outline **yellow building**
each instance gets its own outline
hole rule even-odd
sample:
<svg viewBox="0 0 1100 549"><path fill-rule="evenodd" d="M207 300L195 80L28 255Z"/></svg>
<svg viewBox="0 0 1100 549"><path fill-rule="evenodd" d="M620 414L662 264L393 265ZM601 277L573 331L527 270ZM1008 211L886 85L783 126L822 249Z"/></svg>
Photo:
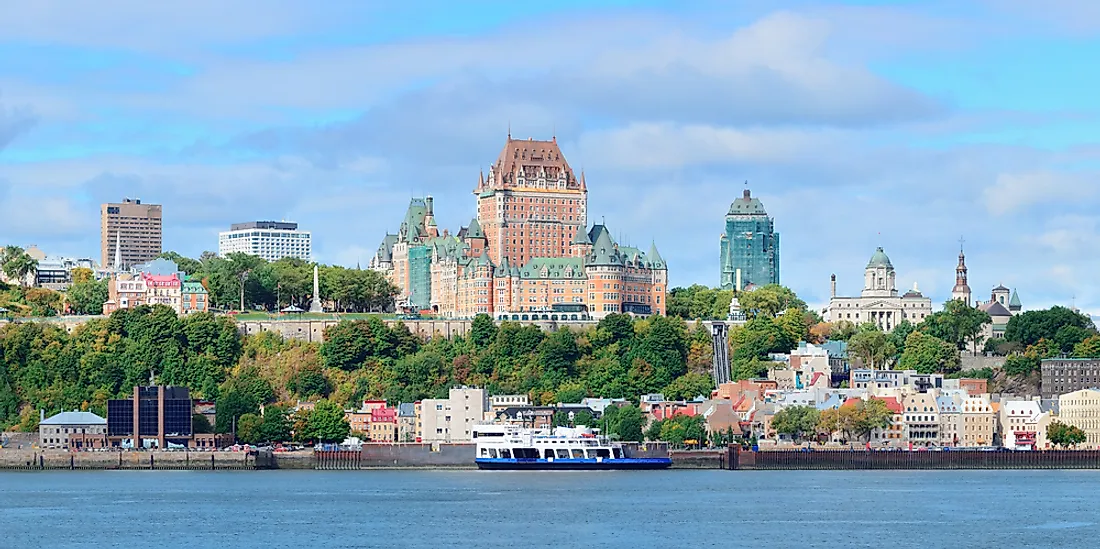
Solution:
<svg viewBox="0 0 1100 549"><path fill-rule="evenodd" d="M1059 395L1059 414L1056 420L1064 424L1078 427L1086 433L1086 441L1078 448L1100 448L1100 390L1094 389L1084 389Z"/></svg>

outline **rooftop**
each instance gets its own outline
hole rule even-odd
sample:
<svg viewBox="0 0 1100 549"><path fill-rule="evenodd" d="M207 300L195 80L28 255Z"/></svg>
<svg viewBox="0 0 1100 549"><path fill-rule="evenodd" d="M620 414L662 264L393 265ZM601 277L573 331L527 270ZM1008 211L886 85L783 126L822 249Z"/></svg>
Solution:
<svg viewBox="0 0 1100 549"><path fill-rule="evenodd" d="M70 411L60 413L50 417L40 422L40 425L106 425L107 420L91 412Z"/></svg>

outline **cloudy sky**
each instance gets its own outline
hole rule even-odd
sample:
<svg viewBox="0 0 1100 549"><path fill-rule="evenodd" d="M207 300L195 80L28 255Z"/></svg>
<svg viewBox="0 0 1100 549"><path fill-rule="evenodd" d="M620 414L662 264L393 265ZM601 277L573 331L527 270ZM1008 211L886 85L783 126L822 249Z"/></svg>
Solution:
<svg viewBox="0 0 1100 549"><path fill-rule="evenodd" d="M1100 178L1100 71L1100 3L1093 0L991 0L803 2L708 0L403 1L145 1L0 1L0 113L0 242L39 246L51 254L98 256L98 204L129 196L164 205L166 247L192 256L217 247L217 232L246 219L289 219L313 231L316 258L325 263L366 264L386 229L395 230L410 196L434 195L439 223L455 230L476 214L473 190L479 170L497 158L510 123L514 137L557 138L573 168L586 170L591 220L604 219L623 242L644 246L654 239L669 264L673 285L718 283L718 240L727 208L747 182L775 218L782 236L782 281L814 304L827 300L829 273L837 273L841 293L859 292L865 263L878 244L891 256L902 288L916 283L939 304L949 297L960 236L965 237L973 291L982 298L999 282L1018 289L1026 308L1073 303L1089 313L1100 314Z"/></svg>

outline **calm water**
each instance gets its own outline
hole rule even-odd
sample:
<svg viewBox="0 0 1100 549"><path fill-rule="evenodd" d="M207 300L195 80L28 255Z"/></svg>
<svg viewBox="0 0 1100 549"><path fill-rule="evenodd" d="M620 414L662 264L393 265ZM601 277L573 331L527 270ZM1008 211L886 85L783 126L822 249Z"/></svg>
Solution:
<svg viewBox="0 0 1100 549"><path fill-rule="evenodd" d="M1100 517L1100 472L1052 471L926 472L784 472L673 471L628 473L358 472L57 472L0 474L0 548L49 547L265 547L481 547L504 548L567 547L922 547L1032 547L1095 548Z"/></svg>

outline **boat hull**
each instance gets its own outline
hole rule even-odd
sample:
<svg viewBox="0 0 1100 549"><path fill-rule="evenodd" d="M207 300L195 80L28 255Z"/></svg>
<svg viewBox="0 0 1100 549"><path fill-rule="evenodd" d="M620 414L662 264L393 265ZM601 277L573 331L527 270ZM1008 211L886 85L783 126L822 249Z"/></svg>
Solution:
<svg viewBox="0 0 1100 549"><path fill-rule="evenodd" d="M590 459L562 459L558 460L532 459L479 458L475 460L479 469L486 470L651 470L666 469L671 466L671 458L627 458L598 460Z"/></svg>

